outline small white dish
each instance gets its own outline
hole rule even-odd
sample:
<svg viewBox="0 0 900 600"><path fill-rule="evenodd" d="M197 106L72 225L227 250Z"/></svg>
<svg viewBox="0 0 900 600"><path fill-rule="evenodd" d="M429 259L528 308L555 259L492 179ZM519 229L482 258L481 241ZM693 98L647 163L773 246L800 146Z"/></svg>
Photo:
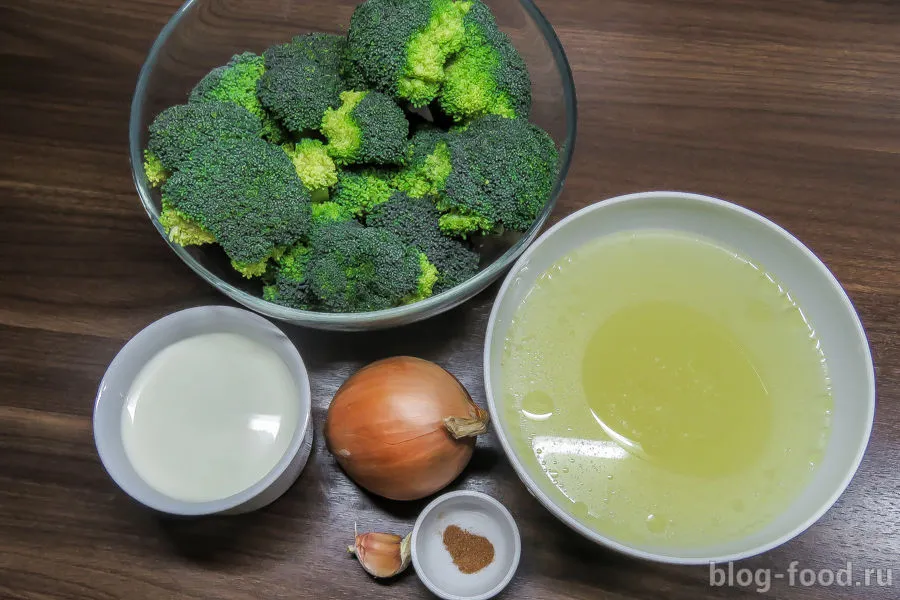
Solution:
<svg viewBox="0 0 900 600"><path fill-rule="evenodd" d="M707 196L677 192L660 191L631 194L595 203L567 216L540 236L510 270L497 296L488 322L484 353L484 376L487 401L494 429L511 464L530 492L561 521L587 538L612 549L638 558L676 564L701 564L739 560L765 552L797 536L824 515L848 486L864 455L872 429L876 398L873 362L864 329L852 303L836 278L813 252L784 229L760 215L738 205ZM695 234L756 260L786 285L815 329L828 364L834 402L832 428L824 458L800 496L766 526L743 537L701 547L683 548L649 548L632 546L605 535L574 515L566 504L555 501L546 491L547 477L527 470L506 432L516 423L509 423L502 408L503 386L501 361L505 337L515 311L532 288L537 278L560 258L591 240L623 231L640 229L664 229Z"/></svg>
<svg viewBox="0 0 900 600"><path fill-rule="evenodd" d="M457 491L440 496L429 504L418 517L411 536L411 555L413 564L419 578L432 593L445 600L486 600L495 596L509 584L517 569L521 553L521 539L516 523L507 509L495 499L483 493L470 491ZM450 525L455 525L474 534L486 537L494 547L494 561L482 570L471 574L463 574L454 563L443 542L443 531Z"/></svg>
<svg viewBox="0 0 900 600"><path fill-rule="evenodd" d="M298 478L308 459L312 447L311 394L306 368L296 348L286 335L269 321L249 311L227 306L202 306L173 313L147 326L126 343L110 364L100 384L95 401L93 420L94 439L102 464L116 484L136 501L156 511L179 516L197 516L215 514L235 514L253 511L269 504L282 495ZM296 386L299 419L284 455L269 472L249 488L228 497L209 501L191 502L173 498L152 487L140 477L128 459L123 443L121 422L123 409L133 381L150 359L176 342L195 336L210 333L230 333L242 335L274 351L284 361Z"/></svg>

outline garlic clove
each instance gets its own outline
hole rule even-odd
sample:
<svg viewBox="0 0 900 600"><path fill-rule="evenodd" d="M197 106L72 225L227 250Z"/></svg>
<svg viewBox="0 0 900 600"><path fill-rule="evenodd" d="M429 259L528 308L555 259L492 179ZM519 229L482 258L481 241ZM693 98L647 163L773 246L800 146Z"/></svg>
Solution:
<svg viewBox="0 0 900 600"><path fill-rule="evenodd" d="M366 533L355 535L355 546L349 546L348 550L351 554L355 554L365 571L377 578L386 578L395 576L405 570L410 561L410 543L411 533L404 537L398 535L383 533Z"/></svg>

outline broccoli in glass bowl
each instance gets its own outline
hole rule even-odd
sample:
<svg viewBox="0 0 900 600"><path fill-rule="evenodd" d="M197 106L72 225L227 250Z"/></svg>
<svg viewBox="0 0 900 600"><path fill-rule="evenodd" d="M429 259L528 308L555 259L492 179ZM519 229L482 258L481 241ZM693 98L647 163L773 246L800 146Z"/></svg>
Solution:
<svg viewBox="0 0 900 600"><path fill-rule="evenodd" d="M376 0L299 4L272 0L236 4L221 0L194 0L186 3L162 30L141 72L130 115L130 150L135 184L150 218L173 250L198 274L233 299L265 315L298 324L331 329L370 329L412 322L443 312L477 294L505 271L537 235L552 210L567 172L575 137L575 95L568 63L552 29L530 0Z"/></svg>

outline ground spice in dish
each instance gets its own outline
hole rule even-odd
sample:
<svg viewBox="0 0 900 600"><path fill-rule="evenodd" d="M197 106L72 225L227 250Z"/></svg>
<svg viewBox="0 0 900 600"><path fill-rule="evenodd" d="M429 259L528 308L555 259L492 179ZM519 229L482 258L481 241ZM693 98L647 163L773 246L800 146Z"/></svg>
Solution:
<svg viewBox="0 0 900 600"><path fill-rule="evenodd" d="M482 536L474 534L455 525L450 525L443 531L443 542L458 569L465 574L473 574L483 569L492 563L494 559L494 547L488 539Z"/></svg>

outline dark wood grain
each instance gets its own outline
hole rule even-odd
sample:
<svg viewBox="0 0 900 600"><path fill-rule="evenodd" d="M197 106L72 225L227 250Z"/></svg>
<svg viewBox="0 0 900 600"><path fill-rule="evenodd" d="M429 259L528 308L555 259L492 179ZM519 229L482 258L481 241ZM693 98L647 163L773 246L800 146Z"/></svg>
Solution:
<svg viewBox="0 0 900 600"><path fill-rule="evenodd" d="M177 0L78 1L0 0L0 599L92 599L425 598L428 593L410 571L388 586L374 583L344 552L355 521L365 529L407 531L424 503L396 504L368 497L349 482L323 448L321 433L323 411L340 382L363 363L402 352L436 360L458 376L482 403L481 348L493 287L465 306L429 322L393 331L370 334L335 334L287 328L311 368L317 437L312 459L297 485L270 508L249 516L192 522L158 520L123 497L102 470L92 443L90 420L92 397L106 365L125 341L148 323L179 308L226 301L183 266L148 224L132 185L127 155L127 114L138 69L156 34L177 6ZM873 567L894 568L894 588L791 587L776 581L767 597L814 600L851 597L884 600L900 596L900 487L896 474L900 451L900 5L890 0L728 0L546 0L541 6L563 41L576 76L580 109L577 155L555 217L619 193L662 188L701 192L738 202L786 226L825 260L845 286L865 322L877 366L879 402L872 441L859 473L836 506L804 535L740 566L784 570L793 559L810 568ZM758 597L754 590L709 587L708 569L655 566L601 550L566 530L525 491L490 434L480 441L476 456L456 487L485 490L501 499L515 515L523 532L523 561L518 575L502 599L689 599Z"/></svg>

